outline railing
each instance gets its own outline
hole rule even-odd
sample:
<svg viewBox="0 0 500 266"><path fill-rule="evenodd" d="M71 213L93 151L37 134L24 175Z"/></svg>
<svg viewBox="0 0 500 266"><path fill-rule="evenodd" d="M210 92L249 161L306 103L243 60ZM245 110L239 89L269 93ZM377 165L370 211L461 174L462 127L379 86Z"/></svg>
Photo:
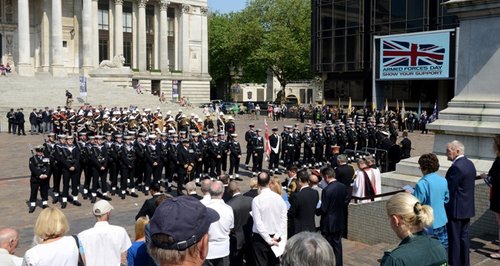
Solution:
<svg viewBox="0 0 500 266"><path fill-rule="evenodd" d="M353 199L355 202L363 200L372 200L372 201L376 198L378 198L395 195L395 194L403 192L405 192L405 190L403 189L399 190L384 193L370 196L360 197L352 196L351 202Z"/></svg>
<svg viewBox="0 0 500 266"><path fill-rule="evenodd" d="M406 190L402 189L400 190L398 190L384 193L370 196L360 197L352 196L351 201L353 201L357 202L363 200L372 200L372 201L376 198L380 198L388 196L391 196L402 192L406 192ZM483 179L481 176L477 176L476 175L475 180Z"/></svg>

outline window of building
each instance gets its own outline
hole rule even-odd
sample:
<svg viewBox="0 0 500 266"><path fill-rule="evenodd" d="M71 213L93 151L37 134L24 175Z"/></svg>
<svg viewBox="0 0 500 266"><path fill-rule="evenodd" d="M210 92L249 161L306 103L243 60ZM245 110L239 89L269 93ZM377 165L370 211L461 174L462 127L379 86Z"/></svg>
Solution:
<svg viewBox="0 0 500 266"><path fill-rule="evenodd" d="M154 34L154 6L151 5L147 5L146 8L146 32L149 34Z"/></svg>
<svg viewBox="0 0 500 266"><path fill-rule="evenodd" d="M109 30L109 17L108 12L110 12L106 9L99 9L98 12L98 26L99 30Z"/></svg>
<svg viewBox="0 0 500 266"><path fill-rule="evenodd" d="M132 43L130 42L124 42L123 45L123 55L125 59L124 66L131 66L132 52Z"/></svg>
<svg viewBox="0 0 500 266"><path fill-rule="evenodd" d="M169 37L173 37L175 34L175 8L173 8L169 7L167 10L167 17L168 31L168 35Z"/></svg>
<svg viewBox="0 0 500 266"><path fill-rule="evenodd" d="M109 59L108 56L108 41L106 40L99 40L99 62Z"/></svg>
<svg viewBox="0 0 500 266"><path fill-rule="evenodd" d="M132 19L132 13L123 13L123 32L126 32L131 33L133 28Z"/></svg>

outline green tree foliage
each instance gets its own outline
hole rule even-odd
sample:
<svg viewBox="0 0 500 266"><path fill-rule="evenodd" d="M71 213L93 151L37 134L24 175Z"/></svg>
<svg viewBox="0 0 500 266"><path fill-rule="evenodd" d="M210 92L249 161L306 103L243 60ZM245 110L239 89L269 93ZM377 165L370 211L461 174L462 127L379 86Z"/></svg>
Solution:
<svg viewBox="0 0 500 266"><path fill-rule="evenodd" d="M279 81L283 89L290 80L311 78L310 65L310 1L306 0L249 0L246 8L241 12L225 14L213 13L209 16L209 61L210 73L215 82L223 80L229 84L230 79L229 70L229 65L244 67L241 82L266 82L266 70L270 69Z"/></svg>

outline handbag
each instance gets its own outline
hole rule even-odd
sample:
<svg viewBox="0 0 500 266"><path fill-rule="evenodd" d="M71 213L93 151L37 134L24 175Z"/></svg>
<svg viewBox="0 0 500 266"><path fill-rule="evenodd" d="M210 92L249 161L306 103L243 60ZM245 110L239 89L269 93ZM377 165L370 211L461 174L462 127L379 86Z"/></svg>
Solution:
<svg viewBox="0 0 500 266"><path fill-rule="evenodd" d="M75 240L78 250L78 264L76 265L80 266L84 266L83 258L82 257L80 251L80 243L78 237L76 235L72 235L72 236Z"/></svg>

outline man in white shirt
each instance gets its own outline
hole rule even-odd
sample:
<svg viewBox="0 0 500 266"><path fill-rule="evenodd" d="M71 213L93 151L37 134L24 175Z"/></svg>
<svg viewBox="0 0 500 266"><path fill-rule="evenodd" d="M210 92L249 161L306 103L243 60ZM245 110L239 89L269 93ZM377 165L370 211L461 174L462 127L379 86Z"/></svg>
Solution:
<svg viewBox="0 0 500 266"><path fill-rule="evenodd" d="M206 206L214 210L219 214L220 218L218 221L214 222L210 225L208 233L209 239L209 247L207 257L206 259L214 266L224 266L229 265L230 239L229 235L232 228L234 228L234 216L232 208L223 201L222 196L224 192L224 187L222 181L215 181L211 183L210 192L211 200Z"/></svg>
<svg viewBox="0 0 500 266"><path fill-rule="evenodd" d="M258 175L258 179L257 181L261 191L259 195L252 200L252 215L254 220L254 224L252 229L253 233L253 242L255 257L256 265L276 265L280 262L271 249L272 246L277 246L286 242L287 234L287 207L282 197L276 193L270 190L269 185L270 181L270 177L267 173L263 172Z"/></svg>
<svg viewBox="0 0 500 266"><path fill-rule="evenodd" d="M18 257L14 255L19 242L19 236L18 232L14 229L10 228L4 228L0 230L0 265L5 266L18 266L22 265L22 260L24 259Z"/></svg>
<svg viewBox="0 0 500 266"><path fill-rule="evenodd" d="M93 228L88 229L77 235L82 244L85 255L86 266L119 265L125 265L126 261L127 251L131 245L131 241L125 229L122 227L108 224L113 206L108 201L100 200L93 205L93 213L97 221Z"/></svg>
<svg viewBox="0 0 500 266"><path fill-rule="evenodd" d="M211 199L210 192L210 187L212 182L209 178L202 180L201 185L201 191L203 194L203 198L200 200L202 204L206 205L205 206L209 203Z"/></svg>

